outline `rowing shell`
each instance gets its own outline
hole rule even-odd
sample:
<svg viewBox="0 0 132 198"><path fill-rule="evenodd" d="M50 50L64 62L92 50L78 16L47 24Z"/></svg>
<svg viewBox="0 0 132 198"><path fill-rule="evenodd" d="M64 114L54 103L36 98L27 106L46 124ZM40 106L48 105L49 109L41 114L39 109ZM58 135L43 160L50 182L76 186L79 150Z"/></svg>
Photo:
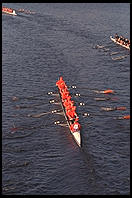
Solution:
<svg viewBox="0 0 132 198"><path fill-rule="evenodd" d="M117 44L121 45L122 47L126 47L125 48L130 50L130 47L123 45L115 40L111 35L110 38L110 39Z"/></svg>
<svg viewBox="0 0 132 198"><path fill-rule="evenodd" d="M17 15L14 9L13 12L10 12L2 10L2 12L8 14L16 16Z"/></svg>
<svg viewBox="0 0 132 198"><path fill-rule="evenodd" d="M81 147L81 138L80 131L74 132L73 133L70 129L70 120L69 122L67 115L66 117L66 112L62 102L61 95L59 91L59 88L58 90L61 103L62 111L63 109L64 116L67 122L67 124L69 128L71 135L72 133L73 138L79 147Z"/></svg>

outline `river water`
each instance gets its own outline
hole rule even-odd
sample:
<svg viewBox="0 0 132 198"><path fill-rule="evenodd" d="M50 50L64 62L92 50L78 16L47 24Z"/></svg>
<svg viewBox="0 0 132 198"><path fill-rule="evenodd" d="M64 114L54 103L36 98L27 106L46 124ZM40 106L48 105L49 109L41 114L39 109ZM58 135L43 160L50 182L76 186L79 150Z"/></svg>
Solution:
<svg viewBox="0 0 132 198"><path fill-rule="evenodd" d="M120 116L128 115L130 110L130 63L129 50L117 45L110 40L110 36L116 33L130 39L130 4L126 3L121 4L111 3L33 3L6 3L2 5L16 9L17 16L13 16L5 14L2 15L2 193L5 195L119 195L130 194L130 121L114 119ZM78 147L72 138L67 127L58 126L53 123L57 120L65 121L63 115L48 114L39 118L25 117L29 114L36 114L62 108L58 105L50 104L49 100L58 98L47 94L50 91L56 92L56 82L61 75L68 86L76 85L77 89L70 89L70 93L81 93L82 97L73 97L77 107L77 111L80 118L82 141L82 149ZM104 95L97 94L92 90L105 90L110 89L115 90L115 95L107 95L113 99L105 101L96 101L94 97L104 97ZM127 111L115 111L105 112L100 107L112 107L114 106L125 106ZM94 116L84 118L81 114L87 112ZM83 101L86 105L82 107L76 104ZM13 96L19 97L19 101L12 101ZM10 130L13 126L18 127L17 131ZM16 105L19 105L30 108L16 108ZM18 10L23 8L25 12ZM31 108L31 105L38 105ZM37 96L32 98L29 96Z"/></svg>

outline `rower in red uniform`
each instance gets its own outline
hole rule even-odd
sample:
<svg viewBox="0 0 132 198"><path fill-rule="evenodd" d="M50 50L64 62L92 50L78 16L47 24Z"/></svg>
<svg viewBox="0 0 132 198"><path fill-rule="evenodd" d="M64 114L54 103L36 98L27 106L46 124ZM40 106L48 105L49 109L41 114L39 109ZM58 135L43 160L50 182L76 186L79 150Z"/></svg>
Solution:
<svg viewBox="0 0 132 198"><path fill-rule="evenodd" d="M66 109L66 106L68 106L71 100L71 96L68 96L66 100L65 100L63 104Z"/></svg>
<svg viewBox="0 0 132 198"><path fill-rule="evenodd" d="M60 82L62 83L58 84L58 88L59 88L61 95L64 90L66 86L65 82Z"/></svg>
<svg viewBox="0 0 132 198"><path fill-rule="evenodd" d="M71 103L67 103L69 104L65 107L66 111L70 109L76 111L76 106L74 106L74 101L69 102Z"/></svg>
<svg viewBox="0 0 132 198"><path fill-rule="evenodd" d="M75 111L73 111L69 109L70 110L66 111L66 114L69 120L73 121L74 120L76 115Z"/></svg>
<svg viewBox="0 0 132 198"><path fill-rule="evenodd" d="M65 99L66 101L70 93L69 92L68 90L67 92L65 88L61 95L62 99L62 103L63 101L64 103Z"/></svg>
<svg viewBox="0 0 132 198"><path fill-rule="evenodd" d="M70 129L73 133L79 131L80 131L81 127L81 126L78 122L79 118L76 118L74 123L70 125Z"/></svg>
<svg viewBox="0 0 132 198"><path fill-rule="evenodd" d="M59 85L60 87L61 88L61 85L63 89L61 89L60 88L61 94L62 96L62 93L67 93L68 92L69 93L68 89L65 83L66 82L62 83ZM64 85L64 86L63 87L63 85Z"/></svg>
<svg viewBox="0 0 132 198"><path fill-rule="evenodd" d="M56 86L57 86L61 83L64 82L63 78L61 76L60 79L56 82Z"/></svg>

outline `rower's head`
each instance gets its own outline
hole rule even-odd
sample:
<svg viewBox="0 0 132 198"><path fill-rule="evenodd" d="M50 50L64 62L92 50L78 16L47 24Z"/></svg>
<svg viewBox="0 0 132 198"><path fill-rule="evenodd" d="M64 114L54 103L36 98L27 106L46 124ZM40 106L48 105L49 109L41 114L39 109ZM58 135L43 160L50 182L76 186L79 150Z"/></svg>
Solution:
<svg viewBox="0 0 132 198"><path fill-rule="evenodd" d="M63 77L61 75L60 80L61 81L63 81Z"/></svg>
<svg viewBox="0 0 132 198"><path fill-rule="evenodd" d="M71 100L71 96L69 96L68 95L67 100Z"/></svg>
<svg viewBox="0 0 132 198"><path fill-rule="evenodd" d="M70 103L72 107L74 105L74 101L70 101L72 102Z"/></svg>

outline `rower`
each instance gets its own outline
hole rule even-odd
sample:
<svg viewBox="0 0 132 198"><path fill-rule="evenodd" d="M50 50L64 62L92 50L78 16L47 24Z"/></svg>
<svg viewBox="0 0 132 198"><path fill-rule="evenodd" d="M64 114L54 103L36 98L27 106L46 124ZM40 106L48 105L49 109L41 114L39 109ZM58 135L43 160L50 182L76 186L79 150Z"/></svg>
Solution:
<svg viewBox="0 0 132 198"><path fill-rule="evenodd" d="M66 91L64 90L61 95L62 99L62 103L63 102L67 99L69 95L69 91Z"/></svg>
<svg viewBox="0 0 132 198"><path fill-rule="evenodd" d="M74 106L74 102L69 104L65 107L66 111L70 109L73 111L76 111L76 106Z"/></svg>
<svg viewBox="0 0 132 198"><path fill-rule="evenodd" d="M66 114L68 118L70 121L74 121L76 115L75 111L73 111L69 109L69 110L66 111Z"/></svg>
<svg viewBox="0 0 132 198"><path fill-rule="evenodd" d="M66 109L66 105L67 107L71 102L71 96L68 96L66 100L65 100L63 104Z"/></svg>
<svg viewBox="0 0 132 198"><path fill-rule="evenodd" d="M58 86L58 87L59 88L61 95L64 90L66 85L65 86L65 82L61 82Z"/></svg>
<svg viewBox="0 0 132 198"><path fill-rule="evenodd" d="M119 37L117 33L116 32L115 36L116 42L119 38Z"/></svg>
<svg viewBox="0 0 132 198"><path fill-rule="evenodd" d="M71 100L71 96L68 96L64 103L63 104L66 110L67 109L70 108L68 109L72 108L73 105L74 107L74 101Z"/></svg>
<svg viewBox="0 0 132 198"><path fill-rule="evenodd" d="M122 40L124 39L123 36L120 36L119 40L120 39L119 41L122 45L124 41Z"/></svg>
<svg viewBox="0 0 132 198"><path fill-rule="evenodd" d="M80 131L81 127L81 126L78 121L79 119L80 118L76 118L74 123L70 125L70 129L73 133L79 131Z"/></svg>
<svg viewBox="0 0 132 198"><path fill-rule="evenodd" d="M60 79L56 82L56 86L57 86L61 83L64 82L63 78L61 76Z"/></svg>

